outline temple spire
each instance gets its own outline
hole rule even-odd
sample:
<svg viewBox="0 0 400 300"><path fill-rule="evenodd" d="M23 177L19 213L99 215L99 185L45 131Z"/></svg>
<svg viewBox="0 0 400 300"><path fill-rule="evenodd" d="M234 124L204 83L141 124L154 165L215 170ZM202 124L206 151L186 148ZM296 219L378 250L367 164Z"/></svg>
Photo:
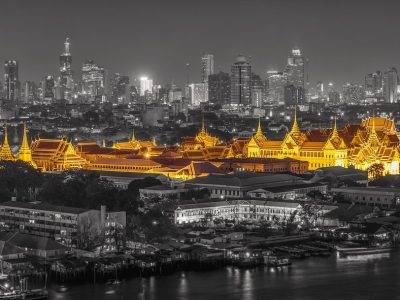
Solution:
<svg viewBox="0 0 400 300"><path fill-rule="evenodd" d="M25 122L23 125L23 135L22 139L21 148L29 148L28 138L27 135L27 130Z"/></svg>
<svg viewBox="0 0 400 300"><path fill-rule="evenodd" d="M134 129L132 130L131 141L136 141L135 133Z"/></svg>
<svg viewBox="0 0 400 300"><path fill-rule="evenodd" d="M259 116L258 121L258 125L256 133L257 134L259 135L264 133L263 132L261 126L261 119Z"/></svg>
<svg viewBox="0 0 400 300"><path fill-rule="evenodd" d="M18 155L18 159L22 161L26 162L32 165L34 165L32 158L31 151L29 146L28 137L28 131L26 127L26 125L24 122L23 129L23 133L21 145L19 149Z"/></svg>
<svg viewBox="0 0 400 300"><path fill-rule="evenodd" d="M334 121L334 125L331 137L334 138L340 137L339 136L337 128L337 119L335 116Z"/></svg>
<svg viewBox="0 0 400 300"><path fill-rule="evenodd" d="M5 125L4 130L4 134L2 146L0 150L0 160L15 160L15 158L11 150L11 148L9 144L8 139L7 125Z"/></svg>
<svg viewBox="0 0 400 300"><path fill-rule="evenodd" d="M297 105L295 106L294 119L293 124L291 129L290 132L293 133L298 133L300 132L300 128L298 124L297 117Z"/></svg>
<svg viewBox="0 0 400 300"><path fill-rule="evenodd" d="M201 132L206 132L205 125L204 116L203 114L202 121L202 125Z"/></svg>

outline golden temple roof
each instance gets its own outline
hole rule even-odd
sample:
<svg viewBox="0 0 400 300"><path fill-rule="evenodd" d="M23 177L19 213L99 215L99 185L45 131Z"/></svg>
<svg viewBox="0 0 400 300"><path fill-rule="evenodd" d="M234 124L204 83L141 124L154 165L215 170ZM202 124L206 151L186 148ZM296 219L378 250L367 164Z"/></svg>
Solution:
<svg viewBox="0 0 400 300"><path fill-rule="evenodd" d="M33 166L35 166L35 164L32 159L32 155L28 140L28 132L25 122L23 125L23 135L21 144L19 150L18 155L18 159L25 162L30 164Z"/></svg>
<svg viewBox="0 0 400 300"><path fill-rule="evenodd" d="M8 138L7 125L5 125L4 128L4 134L3 141L2 145L0 149L0 160L7 160L14 161L15 159L14 155L11 150L11 148L9 144Z"/></svg>

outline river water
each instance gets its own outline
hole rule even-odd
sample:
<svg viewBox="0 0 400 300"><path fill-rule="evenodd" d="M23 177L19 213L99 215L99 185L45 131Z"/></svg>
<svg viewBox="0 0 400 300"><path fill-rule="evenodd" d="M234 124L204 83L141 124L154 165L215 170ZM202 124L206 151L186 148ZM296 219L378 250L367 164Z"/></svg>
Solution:
<svg viewBox="0 0 400 300"><path fill-rule="evenodd" d="M195 271L175 273L167 276L155 276L147 278L137 278L126 281L116 286L98 285L93 286L89 284L65 287L53 286L49 293L50 299L64 299L68 300L89 299L142 299L167 300L174 299L189 300L243 299L247 300L258 299L367 299L400 299L400 251L388 254L373 255L343 259L333 255L328 258L311 258L294 261L291 266L275 269L271 268L241 269L227 267L219 270L195 272Z"/></svg>

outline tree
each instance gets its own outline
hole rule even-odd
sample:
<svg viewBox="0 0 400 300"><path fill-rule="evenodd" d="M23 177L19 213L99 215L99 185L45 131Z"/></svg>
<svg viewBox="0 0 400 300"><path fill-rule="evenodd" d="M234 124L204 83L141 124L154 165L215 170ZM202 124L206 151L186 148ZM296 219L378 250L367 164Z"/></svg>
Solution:
<svg viewBox="0 0 400 300"><path fill-rule="evenodd" d="M299 213L302 228L306 230L307 231L309 231L315 227L319 216L321 211L321 205L319 205L314 201L309 201L301 203L301 209Z"/></svg>
<svg viewBox="0 0 400 300"><path fill-rule="evenodd" d="M295 210L287 216L286 214L283 218L279 218L275 214L272 219L274 225L286 235L289 235L294 233L298 227L298 222L296 218L298 214L298 210Z"/></svg>
<svg viewBox="0 0 400 300"><path fill-rule="evenodd" d="M16 196L18 200L23 201L30 201L35 200L36 193L39 188L43 182L43 178L42 174L31 166L31 165L21 161L0 161L0 191L1 199L6 201L10 200L12 196Z"/></svg>
<svg viewBox="0 0 400 300"><path fill-rule="evenodd" d="M384 176L384 166L380 163L376 163L372 165L367 169L368 174L368 178L371 180L376 180Z"/></svg>

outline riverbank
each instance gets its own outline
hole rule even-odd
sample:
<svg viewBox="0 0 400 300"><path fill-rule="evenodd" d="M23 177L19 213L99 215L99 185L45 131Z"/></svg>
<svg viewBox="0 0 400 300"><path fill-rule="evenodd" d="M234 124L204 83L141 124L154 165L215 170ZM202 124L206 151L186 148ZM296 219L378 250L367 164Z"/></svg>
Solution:
<svg viewBox="0 0 400 300"><path fill-rule="evenodd" d="M58 285L52 285L49 291L49 298L70 300L74 299L95 299L99 300L108 299L188 299L192 300L203 299L211 300L224 299L285 299L378 299L382 298L391 299L398 299L400 264L400 252L396 251L391 253L342 259L333 255L327 258L315 257L294 261L293 265L279 269L260 267L249 269L244 269L233 267L225 267L220 269L207 271L181 271L173 274L162 276L152 276L127 280L116 286L102 284Z"/></svg>

